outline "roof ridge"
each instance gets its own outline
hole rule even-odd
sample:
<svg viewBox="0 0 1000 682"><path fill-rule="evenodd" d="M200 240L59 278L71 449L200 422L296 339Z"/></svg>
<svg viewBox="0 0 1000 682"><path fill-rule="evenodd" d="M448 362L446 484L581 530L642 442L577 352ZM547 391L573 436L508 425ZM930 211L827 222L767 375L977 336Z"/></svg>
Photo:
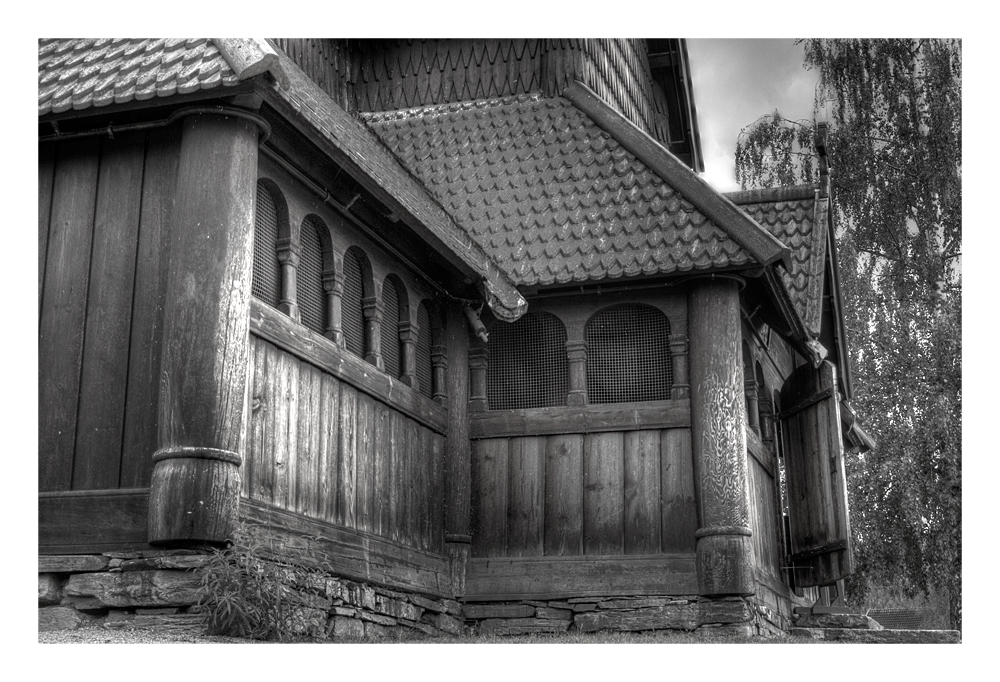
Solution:
<svg viewBox="0 0 1000 682"><path fill-rule="evenodd" d="M483 109L500 105L538 101L545 99L541 92L533 92L515 95L511 95L439 104L434 104L395 110L376 112L359 112L360 117L367 122L372 123L407 119L418 116L449 113L474 109Z"/></svg>

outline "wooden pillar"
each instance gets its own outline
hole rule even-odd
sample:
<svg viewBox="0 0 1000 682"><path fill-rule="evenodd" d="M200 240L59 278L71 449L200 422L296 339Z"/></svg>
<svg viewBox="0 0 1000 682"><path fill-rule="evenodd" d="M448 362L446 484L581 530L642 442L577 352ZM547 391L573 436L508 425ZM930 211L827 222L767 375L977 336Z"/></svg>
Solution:
<svg viewBox="0 0 1000 682"><path fill-rule="evenodd" d="M402 382L411 387L418 388L418 383L416 375L416 341L419 331L419 325L413 322L407 321L401 321L399 324L399 338L402 349L402 355L401 359L402 369L400 379Z"/></svg>
<svg viewBox="0 0 1000 682"><path fill-rule="evenodd" d="M746 424L741 356L740 308L738 294L740 283L736 278L718 276L694 281L689 292L689 319L692 440L698 501L699 528L696 533L696 559L700 594L704 596L747 595L754 593L753 554L749 521L749 499L746 454Z"/></svg>
<svg viewBox="0 0 1000 682"><path fill-rule="evenodd" d="M384 305L379 295L362 298L362 306L365 323L366 345L367 351L365 357L366 361L376 366L377 369L384 371L384 362L381 350L381 325L384 309Z"/></svg>
<svg viewBox="0 0 1000 682"><path fill-rule="evenodd" d="M671 388L671 399L677 399L689 398L690 392L688 365L688 337L681 333L671 333L669 346L673 363L673 382Z"/></svg>
<svg viewBox="0 0 1000 682"><path fill-rule="evenodd" d="M565 343L568 365L568 385L567 406L582 406L587 404L587 376L586 372L587 346L586 342L581 340L572 340Z"/></svg>
<svg viewBox="0 0 1000 682"><path fill-rule="evenodd" d="M152 544L188 546L222 542L230 537L236 518L243 444L248 362L254 208L258 149L258 125L267 127L263 120L243 110L220 110L209 113L197 109L184 119L173 213L171 217L168 278L165 300L160 380L158 448L154 455L149 501L148 541Z"/></svg>
<svg viewBox="0 0 1000 682"><path fill-rule="evenodd" d="M440 344L436 344L431 347L432 379L432 398L434 402L448 408L448 390L447 377L448 365L447 346Z"/></svg>
<svg viewBox="0 0 1000 682"><path fill-rule="evenodd" d="M458 305L451 305L446 309L444 335L444 352L452 368L445 374L442 365L435 363L435 401L439 398L439 389L447 393L443 398L448 404L448 429L446 446L445 487L446 506L445 515L445 546L449 559L453 597L463 597L465 592L465 574L471 542L471 449L469 437L469 365L469 335L464 313ZM447 395L454 397L449 402Z"/></svg>
<svg viewBox="0 0 1000 682"><path fill-rule="evenodd" d="M299 256L300 246L293 242L291 238L282 238L277 240L276 248L278 261L280 266L281 278L278 309L297 322L300 322L300 314L297 302L297 271L299 263Z"/></svg>
<svg viewBox="0 0 1000 682"><path fill-rule="evenodd" d="M322 274L322 281L327 309L327 320L324 335L335 343L340 348L345 348L345 340L342 328L342 302L344 283L343 262L342 257L334 254L335 267L331 270L325 270Z"/></svg>
<svg viewBox="0 0 1000 682"><path fill-rule="evenodd" d="M482 412L488 410L487 384L487 370L489 358L489 349L483 342L476 342L468 351L469 383L469 409L473 412Z"/></svg>

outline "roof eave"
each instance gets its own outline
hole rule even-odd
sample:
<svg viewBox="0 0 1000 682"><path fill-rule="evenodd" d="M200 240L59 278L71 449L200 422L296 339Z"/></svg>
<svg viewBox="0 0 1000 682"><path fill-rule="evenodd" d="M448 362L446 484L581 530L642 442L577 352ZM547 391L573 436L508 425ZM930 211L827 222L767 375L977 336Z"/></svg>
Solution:
<svg viewBox="0 0 1000 682"><path fill-rule="evenodd" d="M759 265L769 265L780 260L791 269L791 250L765 230L744 212L700 177L659 143L606 103L595 93L577 80L561 94L591 118L595 123L675 189L714 222L730 237L744 248Z"/></svg>

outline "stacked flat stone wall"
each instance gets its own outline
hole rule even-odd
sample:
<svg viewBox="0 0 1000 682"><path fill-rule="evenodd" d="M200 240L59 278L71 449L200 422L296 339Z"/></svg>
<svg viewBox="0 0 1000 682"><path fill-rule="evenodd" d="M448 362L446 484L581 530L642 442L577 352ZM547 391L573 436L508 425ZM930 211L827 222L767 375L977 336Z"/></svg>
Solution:
<svg viewBox="0 0 1000 682"><path fill-rule="evenodd" d="M584 597L553 601L526 601L464 604L463 611L466 623L473 631L481 634L518 635L546 633L613 631L628 632L675 630L694 632L707 637L720 636L771 634L758 625L759 617L755 605L746 599L738 597L707 599L692 596L607 597Z"/></svg>
<svg viewBox="0 0 1000 682"><path fill-rule="evenodd" d="M75 556L43 556L39 558L39 630L72 629L88 626L121 627L164 627L204 632L205 619L200 606L202 571L211 558L208 553L186 550ZM296 590L289 598L294 604L293 633L310 639L404 639L409 636L453 636L466 634L461 605L456 601L406 593L332 576L314 579L307 588Z"/></svg>

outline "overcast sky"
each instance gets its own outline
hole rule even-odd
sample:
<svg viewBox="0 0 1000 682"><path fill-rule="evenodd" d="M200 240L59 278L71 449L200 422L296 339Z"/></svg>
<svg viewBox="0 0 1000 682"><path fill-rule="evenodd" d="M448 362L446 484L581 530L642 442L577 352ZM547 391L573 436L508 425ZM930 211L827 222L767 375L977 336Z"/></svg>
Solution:
<svg viewBox="0 0 1000 682"><path fill-rule="evenodd" d="M719 191L739 190L734 173L734 154L737 137L741 129L761 116L777 109L786 117L794 119L811 118L816 74L803 68L803 47L790 39L688 39L687 43L702 150L705 161L704 179Z"/></svg>

